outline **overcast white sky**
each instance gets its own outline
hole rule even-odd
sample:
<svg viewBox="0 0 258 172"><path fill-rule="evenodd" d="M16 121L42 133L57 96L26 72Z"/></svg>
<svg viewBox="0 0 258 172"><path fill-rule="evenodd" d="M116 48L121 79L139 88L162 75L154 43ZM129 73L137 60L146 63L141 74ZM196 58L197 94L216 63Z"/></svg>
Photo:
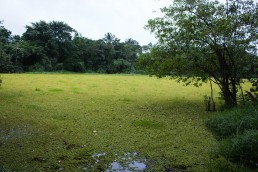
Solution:
<svg viewBox="0 0 258 172"><path fill-rule="evenodd" d="M99 39L103 38L105 33L110 32L123 41L128 38L132 38L138 41L141 45L145 45L151 42L156 42L153 35L150 34L149 30L145 30L144 27L149 19L157 17L161 15L160 8L167 6L172 3L172 0L0 0L0 20L4 20L4 26L14 34L22 35L25 31L25 25L28 25L32 22L37 22L41 20L48 21L63 21L75 29L85 37L93 39ZM258 0L253 1L258 2ZM219 0L222 1L226 0Z"/></svg>
<svg viewBox="0 0 258 172"><path fill-rule="evenodd" d="M141 45L145 45L151 42L155 42L154 36L147 30L145 30L143 26L147 24L148 19L154 18L161 15L160 8L171 4L172 0L0 0L0 4L1 8L0 13L0 20L4 20L3 26L15 34L22 35L25 31L25 25L28 25L32 22L37 22L41 20L47 21L63 21L72 27L84 36L93 39L99 39L103 38L105 33L110 32L123 41L128 38L132 38L138 41Z"/></svg>

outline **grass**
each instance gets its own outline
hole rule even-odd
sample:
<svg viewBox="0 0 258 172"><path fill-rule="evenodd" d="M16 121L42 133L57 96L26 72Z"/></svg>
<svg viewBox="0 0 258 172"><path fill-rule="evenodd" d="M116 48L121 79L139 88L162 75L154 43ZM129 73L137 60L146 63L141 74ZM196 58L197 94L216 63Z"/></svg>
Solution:
<svg viewBox="0 0 258 172"><path fill-rule="evenodd" d="M257 161L258 163L258 118L257 107L253 106L244 106L235 108L222 112L216 113L207 120L207 126L216 137L219 142L218 147L214 147L211 160L211 169L216 169L212 171L255 171L258 166Z"/></svg>
<svg viewBox="0 0 258 172"><path fill-rule="evenodd" d="M57 170L70 171L82 171L86 164L93 164L92 156L97 153L105 153L106 157L105 162L112 162L121 154L129 152L135 152L154 161L156 170L161 171L170 168L188 171L205 171L209 162L210 149L217 143L205 126L205 121L207 114L204 110L203 96L209 93L209 86L205 85L200 88L190 86L184 87L173 80L137 75L63 74L2 74L3 82L0 94L0 169L24 171L53 171ZM104 170L98 167L96 171Z"/></svg>

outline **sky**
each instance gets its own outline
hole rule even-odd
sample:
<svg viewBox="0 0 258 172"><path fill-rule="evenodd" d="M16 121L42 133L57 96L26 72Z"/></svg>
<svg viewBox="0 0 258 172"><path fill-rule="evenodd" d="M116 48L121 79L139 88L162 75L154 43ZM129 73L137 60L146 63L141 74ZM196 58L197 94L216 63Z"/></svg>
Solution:
<svg viewBox="0 0 258 172"><path fill-rule="evenodd" d="M151 42L155 44L156 40L153 34L151 34L149 30L145 30L144 27L149 19L161 16L160 8L167 6L173 2L170 0L0 0L0 4L1 8L0 13L0 20L3 20L3 26L7 29L11 31L13 35L22 35L25 31L25 26L38 21L43 20L47 22L52 21L63 21L77 31L83 36L95 40L102 39L107 32L109 32L113 34L122 41L124 41L129 38L135 39L137 41L142 45L146 45Z"/></svg>

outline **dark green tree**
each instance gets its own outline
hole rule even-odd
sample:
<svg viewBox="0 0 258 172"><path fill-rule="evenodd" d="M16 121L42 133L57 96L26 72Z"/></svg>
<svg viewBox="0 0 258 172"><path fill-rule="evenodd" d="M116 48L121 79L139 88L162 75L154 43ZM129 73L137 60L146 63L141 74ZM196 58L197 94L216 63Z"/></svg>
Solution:
<svg viewBox="0 0 258 172"><path fill-rule="evenodd" d="M121 48L120 47L120 41L115 35L111 33L107 33L102 40L105 42L105 47L106 45L105 52L105 59L107 70L106 68L107 73L115 73L114 64L114 60L118 59L118 55Z"/></svg>
<svg viewBox="0 0 258 172"><path fill-rule="evenodd" d="M130 38L126 40L124 41L126 42L122 42L116 45L115 48L116 55L114 60L113 63L113 67L114 73L122 73L135 72L135 66L134 68L137 59L139 55L142 52L141 47L137 41Z"/></svg>
<svg viewBox="0 0 258 172"><path fill-rule="evenodd" d="M105 42L106 47L105 50L105 56L107 68L107 73L116 73L133 72L135 71L134 67L136 60L141 52L141 47L138 42L132 39L128 39L124 42L120 42L120 40L114 35L108 32L102 40Z"/></svg>
<svg viewBox="0 0 258 172"><path fill-rule="evenodd" d="M10 31L1 26L0 31L0 64L2 72L45 71L68 70L68 71L81 72L89 71L105 73L120 73L133 71L135 62L141 50L141 48L136 40L129 39L124 42L122 42L114 35L110 33L105 34L105 38L98 40L92 40L84 37L77 33L76 31L66 24L62 22L53 21L51 22L39 21L26 26L26 31L22 36L16 35L12 36Z"/></svg>
<svg viewBox="0 0 258 172"><path fill-rule="evenodd" d="M31 26L26 25L26 32L22 35L22 40L26 41L29 46L33 47L34 52L28 57L31 64L25 62L25 65L33 65L38 64L46 70L55 70L58 63L62 63L72 55L73 49L72 41L73 35L77 32L72 28L63 22L52 21L48 23L44 21L39 21L41 22L32 23Z"/></svg>
<svg viewBox="0 0 258 172"><path fill-rule="evenodd" d="M8 53L9 46L12 38L11 33L10 31L5 28L2 24L4 22L0 21L0 71L1 73L5 73L14 72L14 67L12 62L11 57Z"/></svg>
<svg viewBox="0 0 258 172"><path fill-rule="evenodd" d="M133 38L130 38L126 40L124 44L124 51L125 59L130 62L134 64L138 57L138 55L142 53L142 48L137 41L132 39Z"/></svg>
<svg viewBox="0 0 258 172"><path fill-rule="evenodd" d="M94 41L90 39L84 37L79 34L76 34L72 42L74 49L72 56L68 59L73 62L73 67L71 68L79 68L75 70L78 72L79 71L83 72L87 70L90 71L92 71L92 65L93 61L92 57L92 46L94 45Z"/></svg>
<svg viewBox="0 0 258 172"><path fill-rule="evenodd" d="M151 52L143 55L140 59L140 64L144 65L146 70L151 74L155 74L160 77L169 75L177 77L188 84L191 83L198 85L198 81L202 81L209 78L220 87L226 105L231 107L237 105L237 91L240 84L240 79L244 77L250 77L252 65L257 60L258 26L258 7L251 0L239 0L237 1L229 0L224 4L217 1L199 0L175 0L171 6L161 9L165 17L149 20L146 28L151 30L155 34L159 41L151 50Z"/></svg>

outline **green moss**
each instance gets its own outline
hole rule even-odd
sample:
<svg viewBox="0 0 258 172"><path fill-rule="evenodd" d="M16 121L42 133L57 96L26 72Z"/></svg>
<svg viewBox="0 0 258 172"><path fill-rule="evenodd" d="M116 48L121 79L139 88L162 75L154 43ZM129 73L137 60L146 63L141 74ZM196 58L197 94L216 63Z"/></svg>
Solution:
<svg viewBox="0 0 258 172"><path fill-rule="evenodd" d="M26 108L37 110L41 110L41 107L37 104L30 104L26 106L28 107Z"/></svg>
<svg viewBox="0 0 258 172"><path fill-rule="evenodd" d="M122 98L124 99L119 99L120 101L129 102L133 102L133 100L129 98Z"/></svg>
<svg viewBox="0 0 258 172"><path fill-rule="evenodd" d="M107 153L103 161L109 163L115 160L117 156L129 152L138 152L142 157L146 157L155 164L153 168L157 171L173 168L178 169L182 167L189 171L198 171L206 169L209 159L210 148L216 143L212 135L206 128L203 121L206 117L202 96L209 93L209 86L204 84L202 88L186 87L182 90L182 86L173 80L152 78L140 75L127 75L49 74L3 74L5 83L0 92L0 166L13 171L50 171L58 170L71 171L82 171L86 164L92 162L92 155L99 153ZM46 91L34 91L36 87ZM100 169L107 164L101 164Z"/></svg>
<svg viewBox="0 0 258 172"><path fill-rule="evenodd" d="M52 88L48 89L48 91L53 92L60 92L65 91L63 89L55 88Z"/></svg>
<svg viewBox="0 0 258 172"><path fill-rule="evenodd" d="M80 93L80 89L78 88L71 88L71 91L76 94L79 94Z"/></svg>
<svg viewBox="0 0 258 172"><path fill-rule="evenodd" d="M133 124L133 125L146 128L153 129L160 129L165 128L164 124L156 122L157 121L142 120L138 121L134 121Z"/></svg>

